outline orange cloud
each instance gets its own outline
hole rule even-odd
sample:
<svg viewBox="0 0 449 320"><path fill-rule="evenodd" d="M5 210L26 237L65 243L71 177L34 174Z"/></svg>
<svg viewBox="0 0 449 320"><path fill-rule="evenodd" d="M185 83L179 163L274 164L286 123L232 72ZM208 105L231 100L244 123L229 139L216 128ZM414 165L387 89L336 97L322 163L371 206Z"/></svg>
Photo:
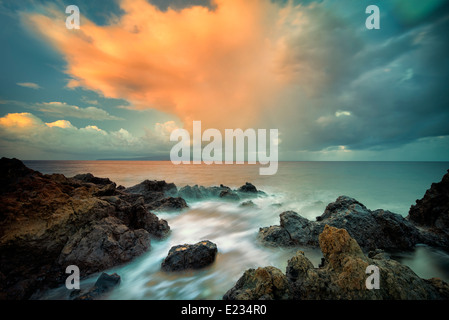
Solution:
<svg viewBox="0 0 449 320"><path fill-rule="evenodd" d="M204 126L219 128L251 127L256 125L264 107L276 108L276 102L286 82L298 78L298 70L312 71L299 61L294 61L295 73L290 75L287 59L293 60L296 55L289 55L287 35L297 35L306 21L301 11L301 6L275 4L269 0L215 0L215 10L199 6L195 6L179 10L160 11L157 7L144 0L121 0L120 5L124 13L121 17L113 19L105 26L99 26L83 16L80 30L69 30L65 28L63 12L47 6L45 14L27 14L25 20L33 30L37 31L59 51L63 54L67 62L67 74L71 76L68 87L81 87L99 92L106 97L125 99L137 109L151 108L177 115L188 128L193 120L201 120ZM301 83L307 84L307 77Z"/></svg>
<svg viewBox="0 0 449 320"><path fill-rule="evenodd" d="M0 118L0 126L11 128L21 128L26 129L34 127L39 125L43 122L41 120L29 113L10 113Z"/></svg>

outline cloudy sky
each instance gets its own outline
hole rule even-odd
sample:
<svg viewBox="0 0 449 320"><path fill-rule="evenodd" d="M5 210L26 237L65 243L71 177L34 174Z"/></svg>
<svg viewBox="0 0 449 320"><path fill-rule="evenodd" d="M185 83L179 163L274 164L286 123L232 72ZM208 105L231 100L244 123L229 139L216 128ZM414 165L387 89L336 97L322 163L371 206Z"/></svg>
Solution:
<svg viewBox="0 0 449 320"><path fill-rule="evenodd" d="M166 160L174 143L169 141L170 132L176 128L190 129L194 120L201 120L203 128L278 129L280 134L279 160L370 160L449 161L449 0L298 0L292 1L258 0L155 0L76 1L0 0L0 151L0 155L25 159L88 159L153 157ZM81 29L67 29L65 7L77 4L81 13ZM376 4L380 10L380 30L367 30L365 8Z"/></svg>

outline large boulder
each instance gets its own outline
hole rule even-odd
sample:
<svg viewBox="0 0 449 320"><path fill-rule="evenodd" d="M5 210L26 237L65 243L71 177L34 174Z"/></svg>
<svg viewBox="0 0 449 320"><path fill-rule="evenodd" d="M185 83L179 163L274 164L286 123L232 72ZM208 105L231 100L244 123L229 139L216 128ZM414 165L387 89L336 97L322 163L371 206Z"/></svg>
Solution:
<svg viewBox="0 0 449 320"><path fill-rule="evenodd" d="M198 200L210 198L219 198L233 200L238 200L241 198L253 198L258 196L262 196L266 195L265 192L259 190L252 184L248 182L237 189L232 189L229 187L222 184L218 186L213 186L207 187L195 185L193 186L187 185L179 189L178 196L191 200Z"/></svg>
<svg viewBox="0 0 449 320"><path fill-rule="evenodd" d="M419 277L409 268L396 261L385 258L385 255L378 254L371 258L365 256L357 242L349 234L347 230L326 226L319 237L320 246L324 256L324 266L315 268L302 252L298 252L288 263L286 273L291 285L292 298L306 300L326 299L361 300L426 300L449 299L449 285L438 279L423 280ZM370 265L379 269L379 289L368 289L366 283L367 279L370 274L367 269Z"/></svg>
<svg viewBox="0 0 449 320"><path fill-rule="evenodd" d="M147 251L150 247L150 234L144 229L131 230L118 219L114 217L108 217L101 220L92 222L81 228L73 235L69 239L62 250L57 263L63 266L72 265L76 265L85 273L91 273L98 272L129 261Z"/></svg>
<svg viewBox="0 0 449 320"><path fill-rule="evenodd" d="M178 245L171 248L167 256L161 264L161 269L168 272L177 271L181 271L189 269L199 269L207 266L213 263L215 260L217 252L217 245L207 240L191 245L191 244Z"/></svg>
<svg viewBox="0 0 449 320"><path fill-rule="evenodd" d="M68 178L60 174L44 175L25 166L19 160L1 158L0 180L2 184L0 194L0 287L0 299L27 299L37 291L63 284L67 276L65 270L68 264L79 265L82 277L131 260L150 248L150 237L161 238L170 231L168 224L146 209L142 196L129 194L115 188L115 184L106 178L97 178L89 174Z"/></svg>
<svg viewBox="0 0 449 320"><path fill-rule="evenodd" d="M171 183L167 183L164 181L155 181L146 180L136 185L128 188L127 187L124 191L131 194L138 195L143 197L145 206L148 210L167 211L178 211L188 207L186 201L181 197L176 197L178 190L175 184Z"/></svg>
<svg viewBox="0 0 449 320"><path fill-rule="evenodd" d="M363 252L356 240L345 230L326 225L319 237L319 244L324 257L322 265L316 268L303 252L299 251L288 262L285 276L280 270L273 267L269 267L247 270L232 288L226 292L222 299L248 300L265 299L328 300L426 300L449 299L449 285L442 280L434 278L427 280L419 278L410 268L390 259L378 249L367 257ZM372 282L373 269L378 271L379 286L374 288L366 286Z"/></svg>
<svg viewBox="0 0 449 320"><path fill-rule="evenodd" d="M318 237L326 225L342 228L346 229L350 235L355 238L364 251L369 251L378 248L388 250L399 250L410 249L420 242L431 243L431 240L424 238L418 228L400 215L387 211L381 209L372 211L356 200L346 196L340 196L333 202L328 205L322 215L317 218L317 221L311 221L292 211L283 212L280 216L280 228L284 229L287 233L283 232L277 228L262 228L259 232L258 238L263 244L271 246L281 245L318 246L319 241ZM285 240L285 233L288 234L289 239ZM275 232L276 237L270 233ZM284 237L278 237L280 233ZM277 243L277 239L282 240Z"/></svg>
<svg viewBox="0 0 449 320"><path fill-rule="evenodd" d="M423 227L429 228L447 238L449 238L449 172L445 174L440 182L436 183L432 183L431 187L426 192L423 198L416 200L416 204L411 206L408 216L409 220Z"/></svg>
<svg viewBox="0 0 449 320"><path fill-rule="evenodd" d="M114 273L112 274L108 274L103 272L97 280L92 288L87 292L76 297L75 296L75 300L94 300L101 299L105 295L112 291L116 287L120 284L121 278L118 274Z"/></svg>
<svg viewBox="0 0 449 320"><path fill-rule="evenodd" d="M223 297L224 300L283 300L290 299L291 297L288 280L286 276L277 268L270 266L262 268L252 269L246 270L240 279L239 279L234 287L227 291Z"/></svg>
<svg viewBox="0 0 449 320"><path fill-rule="evenodd" d="M168 183L164 181L146 180L134 186L125 189L126 193L137 194L143 196L146 204L158 200L160 200L168 196L173 196L177 194L177 189L176 185L172 183Z"/></svg>
<svg viewBox="0 0 449 320"><path fill-rule="evenodd" d="M154 201L146 205L147 210L162 211L179 211L183 209L188 208L188 206L186 202L183 198L179 197L167 197L162 199Z"/></svg>

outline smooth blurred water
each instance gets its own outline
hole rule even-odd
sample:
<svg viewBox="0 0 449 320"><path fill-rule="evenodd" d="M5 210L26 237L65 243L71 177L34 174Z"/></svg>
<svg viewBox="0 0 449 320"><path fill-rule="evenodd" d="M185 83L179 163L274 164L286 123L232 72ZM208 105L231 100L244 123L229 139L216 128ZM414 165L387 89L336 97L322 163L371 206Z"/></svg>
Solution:
<svg viewBox="0 0 449 320"><path fill-rule="evenodd" d="M293 210L312 220L323 212L327 204L335 200L340 194L355 198L372 210L381 208L406 216L411 205L422 196L433 182L439 182L449 167L449 163L437 162L280 162L278 173L272 176L259 176L259 165L174 165L167 161L158 162L138 161L25 161L26 166L44 173L61 173L69 177L81 173L89 172L99 177L107 177L119 185L132 186L146 179L173 182L179 187L196 184L206 186L224 184L232 188L237 188L247 182L252 182L257 188L266 192L267 196L254 199L255 208L243 208L237 203L208 199L196 202L188 202L190 208L178 213L158 213L159 217L167 220L172 231L169 237L162 241L152 241L150 251L127 264L107 271L116 272L122 277L121 285L107 298L114 299L220 299L227 290L231 288L246 269L272 265L284 271L288 260L299 249L304 250L308 258L317 266L322 256L319 249L297 248L292 249L266 248L259 245L256 240L257 233L260 227L279 224L279 213L288 210ZM172 246L187 243L194 243L207 239L217 244L218 256L213 265L202 270L171 274L160 271L160 265ZM449 281L449 257L447 253L424 246L418 246L415 251L402 254L395 254L394 258L409 266L423 278L438 277ZM47 293L46 298L65 298L68 292L64 287ZM94 275L81 283L86 287L90 287L98 275Z"/></svg>

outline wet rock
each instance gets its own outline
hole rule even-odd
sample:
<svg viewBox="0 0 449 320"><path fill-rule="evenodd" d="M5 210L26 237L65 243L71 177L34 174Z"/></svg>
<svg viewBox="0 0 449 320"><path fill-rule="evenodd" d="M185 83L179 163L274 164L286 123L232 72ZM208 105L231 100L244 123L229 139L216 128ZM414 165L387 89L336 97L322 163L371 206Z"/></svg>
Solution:
<svg viewBox="0 0 449 320"><path fill-rule="evenodd" d="M408 219L417 225L425 227L436 233L440 236L446 238L446 244L449 243L449 171L445 174L440 182L436 183L432 183L431 187L426 192L423 198L416 200L416 204L411 206L409 213Z"/></svg>
<svg viewBox="0 0 449 320"><path fill-rule="evenodd" d="M246 182L245 185L241 186L238 190L239 192L252 193L257 193L258 191L256 187L252 184L248 182Z"/></svg>
<svg viewBox="0 0 449 320"><path fill-rule="evenodd" d="M150 247L150 234L144 229L131 230L118 219L114 217L108 217L101 220L90 223L80 229L68 240L59 257L58 262L61 266L68 265L77 265L85 273L92 274L90 273L98 272L129 261L147 251Z"/></svg>
<svg viewBox="0 0 449 320"><path fill-rule="evenodd" d="M137 194L144 197L145 204L149 204L155 201L160 200L164 198L169 196L173 196L177 194L177 188L175 184L171 183L167 183L164 181L146 180L134 186L125 189L125 192L133 194Z"/></svg>
<svg viewBox="0 0 449 320"><path fill-rule="evenodd" d="M257 206L258 205L254 204L254 202L250 200L242 202L239 206L241 207L250 208L256 208Z"/></svg>
<svg viewBox="0 0 449 320"><path fill-rule="evenodd" d="M292 298L308 300L323 299L341 299L348 300L358 299L413 300L449 299L449 286L440 280L435 279L425 280L420 278L409 268L393 260L377 255L372 259L364 255L359 245L349 234L347 230L326 226L319 237L320 246L325 260L324 267L314 268L311 262L306 258L302 252L298 252L293 258L288 261L286 272L291 285ZM367 289L366 284L367 275L365 270L370 264L379 268L379 274L380 278L379 289Z"/></svg>
<svg viewBox="0 0 449 320"><path fill-rule="evenodd" d="M217 245L207 240L205 240L192 245L193 244L187 244L175 246L170 249L168 254L161 265L161 269L168 272L179 271L190 269L199 269L207 266L213 263L215 260L217 252Z"/></svg>
<svg viewBox="0 0 449 320"><path fill-rule="evenodd" d="M169 197L158 200L157 200L146 205L147 210L164 211L179 211L183 209L188 208L188 206L186 202L183 198L179 197Z"/></svg>
<svg viewBox="0 0 449 320"><path fill-rule="evenodd" d="M281 270L271 266L261 268L246 270L241 278L237 282L235 286L225 293L223 297L224 300L285 300L291 298L288 280Z"/></svg>
<svg viewBox="0 0 449 320"><path fill-rule="evenodd" d="M268 227L260 228L257 237L260 242L266 246L274 247L279 246L283 247L294 246L296 243L291 239L290 235L284 227L278 226L272 226Z"/></svg>
<svg viewBox="0 0 449 320"><path fill-rule="evenodd" d="M106 178L97 178L89 174L68 178L60 174L45 175L27 168L19 160L3 158L0 179L4 182L0 197L0 272L0 297L6 299L27 299L39 290L62 285L66 278L65 269L68 264L75 264L83 268L83 277L130 260L146 251L150 248L150 237L164 237L170 229L167 223L146 210L142 196L129 194L115 188L115 184Z"/></svg>
<svg viewBox="0 0 449 320"><path fill-rule="evenodd" d="M178 211L188 207L187 203L184 199L180 197L175 197L178 193L176 185L172 183L167 183L164 181L154 181L146 180L141 183L132 187L125 189L125 192L143 197L145 205L148 210L167 211Z"/></svg>
<svg viewBox="0 0 449 320"><path fill-rule="evenodd" d="M322 215L315 221L311 221L292 211L285 212L280 215L280 227L286 230L290 238L290 242L282 240L279 246L289 242L299 245L318 246L318 236L323 230L326 224L332 226L346 229L351 236L355 238L364 251L368 251L373 250L378 248L388 250L405 250L413 248L419 242L432 243L432 239L423 235L413 224L398 214L387 211L381 209L372 211L356 200L346 196L339 196L336 201L329 204ZM265 244L274 245L272 238L269 233L266 232L258 238ZM278 229L271 229L279 233Z"/></svg>
<svg viewBox="0 0 449 320"><path fill-rule="evenodd" d="M302 244L311 245L315 244L315 239L314 226L312 222L296 213L292 211L288 211L280 214L280 227L284 228L287 231L292 242L296 244Z"/></svg>
<svg viewBox="0 0 449 320"><path fill-rule="evenodd" d="M103 297L103 296L111 291L120 284L121 278L118 274L114 273L110 275L103 272L97 280L93 287L86 293L78 296L74 300L96 300Z"/></svg>
<svg viewBox="0 0 449 320"><path fill-rule="evenodd" d="M308 300L431 300L449 299L449 285L442 280L433 278L428 280L422 279L415 274L410 268L390 259L377 250L372 258L365 255L355 239L351 237L347 231L326 225L319 237L319 244L325 260L317 269L301 250L288 261L285 275L278 269L271 267L248 269L232 288L224 295L223 299L228 300L285 299ZM379 271L379 289L368 289L366 283L371 271L367 272L369 266L377 267Z"/></svg>
<svg viewBox="0 0 449 320"><path fill-rule="evenodd" d="M219 197L223 199L234 201L239 201L240 199L240 197L234 192L230 190L224 190L220 192Z"/></svg>
<svg viewBox="0 0 449 320"><path fill-rule="evenodd" d="M179 189L178 194L180 197L190 199L198 200L203 198L206 197L206 196L202 189L197 185L191 186L187 185Z"/></svg>
<svg viewBox="0 0 449 320"><path fill-rule="evenodd" d="M178 195L184 198L194 200L198 200L208 198L227 198L229 195L229 199L238 200L237 198L249 198L257 196L267 195L262 191L259 190L252 184L248 182L246 184L235 190L234 190L229 187L224 185L207 187L195 185L191 186L188 185L183 187L178 191Z"/></svg>

